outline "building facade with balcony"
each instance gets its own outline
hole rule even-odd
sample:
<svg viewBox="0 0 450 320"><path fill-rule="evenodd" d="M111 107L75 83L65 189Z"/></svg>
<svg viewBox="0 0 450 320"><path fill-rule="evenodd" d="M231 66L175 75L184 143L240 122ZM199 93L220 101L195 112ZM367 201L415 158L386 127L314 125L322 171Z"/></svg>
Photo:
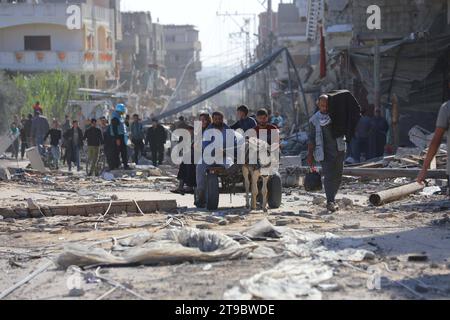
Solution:
<svg viewBox="0 0 450 320"><path fill-rule="evenodd" d="M84 86L91 88L107 88L114 84L117 78L115 47L116 41L121 38L120 19L117 14L121 2L117 0L81 0L77 1L53 0L42 1L38 3L27 1L11 3L6 0L0 0L0 69L15 73L27 73L48 72L58 70L76 73L80 74Z"/></svg>
<svg viewBox="0 0 450 320"><path fill-rule="evenodd" d="M163 28L160 24L152 23L152 17L150 12L122 12L122 19L124 38L117 46L121 69L121 82L124 88L136 93L148 93L157 94L159 79L165 72L165 42Z"/></svg>
<svg viewBox="0 0 450 320"><path fill-rule="evenodd" d="M177 97L177 101L185 102L196 96L200 90L199 82L196 74L202 70L202 65L200 55L202 47L199 38L199 32L193 25L165 25L164 29L166 52L165 62L167 75L173 88L178 88Z"/></svg>

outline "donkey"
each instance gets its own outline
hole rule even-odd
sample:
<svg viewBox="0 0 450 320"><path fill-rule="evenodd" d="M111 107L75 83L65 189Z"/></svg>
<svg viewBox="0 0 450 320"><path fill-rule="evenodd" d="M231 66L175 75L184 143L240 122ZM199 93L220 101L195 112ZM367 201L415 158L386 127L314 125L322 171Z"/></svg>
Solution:
<svg viewBox="0 0 450 320"><path fill-rule="evenodd" d="M270 175L264 173L262 169L269 167L271 164L264 164L261 158L260 150L270 150L270 146L265 142L254 137L246 138L245 151L245 163L242 167L242 171L244 179L246 202L246 209L257 210L257 200L259 193L258 183L262 179L262 187L261 191L262 195L262 209L264 212L268 212L268 184ZM257 155L257 163L250 163L256 161L249 161L252 157L251 155ZM251 194L251 206L250 203L250 192Z"/></svg>

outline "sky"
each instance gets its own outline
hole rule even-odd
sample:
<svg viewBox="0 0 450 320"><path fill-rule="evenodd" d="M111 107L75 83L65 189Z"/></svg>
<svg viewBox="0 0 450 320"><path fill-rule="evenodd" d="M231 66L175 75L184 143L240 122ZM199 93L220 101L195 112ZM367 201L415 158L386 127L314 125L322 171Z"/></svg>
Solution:
<svg viewBox="0 0 450 320"><path fill-rule="evenodd" d="M252 34L257 34L257 15L261 12L265 11L267 1L263 0L144 0L122 0L122 11L150 11L154 22L158 21L163 24L191 24L196 26L200 32L200 39L203 47L201 55L204 67L217 67L234 69L240 66L240 61L244 59L245 53L245 37L235 36L231 39L229 33L238 33L244 24L244 16L222 17L217 16L217 12L222 13L230 13L251 14L246 17L251 19L252 24L251 28L252 48L254 48L257 42L257 37ZM273 0L273 10L277 11L279 0Z"/></svg>

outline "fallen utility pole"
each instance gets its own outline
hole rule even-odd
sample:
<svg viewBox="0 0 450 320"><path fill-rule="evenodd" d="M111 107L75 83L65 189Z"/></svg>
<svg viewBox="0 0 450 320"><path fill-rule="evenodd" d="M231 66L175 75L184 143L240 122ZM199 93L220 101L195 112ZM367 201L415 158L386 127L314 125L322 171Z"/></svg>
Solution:
<svg viewBox="0 0 450 320"><path fill-rule="evenodd" d="M378 179L401 178L411 178L413 179L417 177L421 171L421 169L408 169L386 168L344 168L344 175L350 176L361 177L365 177ZM447 179L447 170L430 170L428 174L427 178L432 179Z"/></svg>
<svg viewBox="0 0 450 320"><path fill-rule="evenodd" d="M369 199L370 203L375 206L379 206L399 200L412 194L422 191L425 187L425 185L417 183L413 183L404 186L392 189L387 190L377 193L371 195Z"/></svg>
<svg viewBox="0 0 450 320"><path fill-rule="evenodd" d="M349 167L344 169L343 175L347 176L360 177L375 179L407 178L413 179L417 177L421 170L419 169L407 169L385 168L357 168ZM427 177L429 179L447 179L447 175L448 175L446 170L429 170ZM306 174L310 172L310 167L300 167L295 171L302 174ZM322 170L318 167L319 172Z"/></svg>

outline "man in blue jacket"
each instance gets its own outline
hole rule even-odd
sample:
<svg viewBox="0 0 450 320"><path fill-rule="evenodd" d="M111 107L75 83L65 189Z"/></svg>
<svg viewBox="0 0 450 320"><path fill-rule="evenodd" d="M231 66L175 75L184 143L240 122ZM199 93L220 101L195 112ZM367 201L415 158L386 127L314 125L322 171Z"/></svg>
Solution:
<svg viewBox="0 0 450 320"><path fill-rule="evenodd" d="M235 124L231 126L231 129L236 130L241 129L245 132L246 132L251 129L253 129L257 126L257 122L252 118L248 116L249 114L249 110L247 106L243 105L239 107L238 106L237 112L238 120Z"/></svg>
<svg viewBox="0 0 450 320"><path fill-rule="evenodd" d="M195 204L198 208L205 208L206 204L205 194L206 190L206 176L207 170L209 166L206 162L203 154L201 162L197 164L196 174L197 188L196 190L197 200ZM218 130L222 133L223 137L223 144L225 150L227 131L232 129L224 123L224 115L220 112L214 112L212 117L213 122L207 129L203 134L204 135L210 130ZM210 141L203 141L202 151L203 153L206 147L214 142L214 138ZM218 165L226 165L224 163Z"/></svg>
<svg viewBox="0 0 450 320"><path fill-rule="evenodd" d="M128 162L128 154L127 150L128 140L128 134L126 125L125 120L126 108L124 104L118 104L115 110L112 115L111 125L109 134L113 138L115 145L113 152L120 153L124 169L127 170L129 169Z"/></svg>

